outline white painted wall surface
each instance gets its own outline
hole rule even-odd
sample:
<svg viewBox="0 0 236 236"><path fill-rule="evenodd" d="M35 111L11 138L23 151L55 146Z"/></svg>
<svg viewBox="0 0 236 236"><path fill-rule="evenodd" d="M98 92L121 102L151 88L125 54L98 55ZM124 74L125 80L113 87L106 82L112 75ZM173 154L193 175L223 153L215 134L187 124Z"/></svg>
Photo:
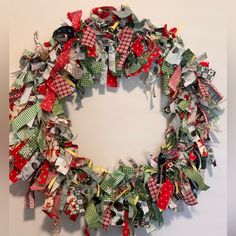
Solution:
<svg viewBox="0 0 236 236"><path fill-rule="evenodd" d="M163 140L163 136L166 125L166 120L163 116L161 110L164 103L161 99L160 90L158 89L158 95L153 101L153 109L150 109L150 102L145 96L142 83L137 80L126 80L121 82L118 89L93 90L87 93L87 97L83 99L81 108L77 111L76 104L68 103L68 113L72 121L74 134L78 134L79 153L92 159L96 165L107 167L115 166L119 158L126 160L130 156L140 163L145 161L144 154L149 151L158 151ZM217 73L214 83L227 98L227 63L226 59L227 39L225 24L226 10L223 2L219 3L213 0L205 1L201 0L195 1L177 0L162 1L154 0L131 0L126 2L139 18L149 18L156 26L163 26L166 22L169 27L178 27L181 35L187 47L189 47L197 54L207 51L211 66L216 69ZM221 143L215 149L218 165L213 171L209 171L206 175L206 183L212 186L210 190L200 194L199 203L196 207L186 208L184 213L173 215L169 213L165 214L165 226L150 235L168 236L173 235L190 236L226 236L227 224L226 204L227 194L226 190L227 184L227 119L226 112L218 124L222 132L217 135ZM33 49L33 32L38 29L41 42L48 40L54 31L60 24L68 11L83 9L83 18L87 17L91 8L103 5L113 5L117 7L125 1L91 1L73 0L69 1L57 0L45 1L11 0L10 23L10 73L18 69L18 61L24 49ZM43 202L41 196L37 195L37 206L35 210L23 210L23 196L27 187L25 182L10 187L10 236L22 235L27 236L45 236L50 235L51 227L51 220L41 211ZM83 235L81 229L81 222L74 223L64 218L61 236ZM121 230L113 229L107 235L121 235ZM137 230L137 236L146 235L144 230ZM226 108L227 103L225 101L221 106ZM96 235L105 235L100 232Z"/></svg>

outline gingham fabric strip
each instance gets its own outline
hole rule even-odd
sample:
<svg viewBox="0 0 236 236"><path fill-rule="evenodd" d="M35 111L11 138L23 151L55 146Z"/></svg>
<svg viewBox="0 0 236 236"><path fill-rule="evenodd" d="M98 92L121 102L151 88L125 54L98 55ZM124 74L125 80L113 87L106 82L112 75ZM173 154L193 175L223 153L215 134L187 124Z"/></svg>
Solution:
<svg viewBox="0 0 236 236"><path fill-rule="evenodd" d="M21 128L26 125L35 118L38 112L39 108L39 104L37 101L35 104L23 111L11 122L11 125L14 132L18 131Z"/></svg>
<svg viewBox="0 0 236 236"><path fill-rule="evenodd" d="M135 169L131 167L127 166L120 166L119 169L121 172L125 173L125 179L128 180L134 177L135 175Z"/></svg>
<svg viewBox="0 0 236 236"><path fill-rule="evenodd" d="M158 189L159 189L157 185L157 179L155 177L151 176L148 181L147 184L148 188L152 198L152 201L155 202L157 201L157 197Z"/></svg>
<svg viewBox="0 0 236 236"><path fill-rule="evenodd" d="M209 189L210 187L205 184L203 179L201 175L196 171L192 168L186 166L182 166L181 169L187 177L198 184L199 189L205 191Z"/></svg>
<svg viewBox="0 0 236 236"><path fill-rule="evenodd" d="M28 126L24 126L26 127L23 127L16 133L18 138L23 141L24 140L28 139L28 138L37 134L38 133L38 129L37 127L35 128L30 128L29 130Z"/></svg>
<svg viewBox="0 0 236 236"><path fill-rule="evenodd" d="M177 107L183 111L185 111L188 106L189 106L190 102L187 100L183 100L185 99L181 100L178 104Z"/></svg>
<svg viewBox="0 0 236 236"><path fill-rule="evenodd" d="M53 82L55 88L57 92L57 95L59 98L60 99L70 95L73 91L74 90L73 87L70 86L66 80L62 78L58 75L54 77Z"/></svg>
<svg viewBox="0 0 236 236"><path fill-rule="evenodd" d="M103 221L102 226L105 231L107 231L109 226L110 225L112 216L111 215L111 208L109 205L105 210L103 214Z"/></svg>
<svg viewBox="0 0 236 236"><path fill-rule="evenodd" d="M52 111L54 116L57 116L63 114L64 112L63 106L64 104L62 106L63 101L61 99L59 102L59 99L56 99L54 103L54 105Z"/></svg>
<svg viewBox="0 0 236 236"><path fill-rule="evenodd" d="M196 198L191 190L188 190L184 192L183 195L183 199L186 204L192 206L198 204L197 198Z"/></svg>
<svg viewBox="0 0 236 236"><path fill-rule="evenodd" d="M13 86L17 88L21 88L24 84L24 79L26 75L26 73L22 72L21 74L17 76L16 80L13 82Z"/></svg>
<svg viewBox="0 0 236 236"><path fill-rule="evenodd" d="M101 188L102 189L109 194L111 194L112 190L124 179L125 175L126 174L120 171L115 171L111 174L107 175L107 178L104 180L102 182L100 186Z"/></svg>
<svg viewBox="0 0 236 236"><path fill-rule="evenodd" d="M85 219L87 224L89 228L94 229L95 229L99 228L102 223L102 220L96 209L96 208L93 202L89 202L85 212Z"/></svg>
<svg viewBox="0 0 236 236"><path fill-rule="evenodd" d="M90 48L93 48L95 46L96 40L96 35L94 29L88 26L84 29L82 38L81 43L81 45L84 45Z"/></svg>
<svg viewBox="0 0 236 236"><path fill-rule="evenodd" d="M133 30L127 27L125 27L120 33L118 37L119 37L119 44L117 48L117 52L119 52L121 54L127 54L128 50L129 47L132 39L133 34Z"/></svg>
<svg viewBox="0 0 236 236"><path fill-rule="evenodd" d="M83 75L81 79L81 86L87 87L91 87L93 85L93 81L90 74L89 73L85 67L83 67L83 71L84 69Z"/></svg>

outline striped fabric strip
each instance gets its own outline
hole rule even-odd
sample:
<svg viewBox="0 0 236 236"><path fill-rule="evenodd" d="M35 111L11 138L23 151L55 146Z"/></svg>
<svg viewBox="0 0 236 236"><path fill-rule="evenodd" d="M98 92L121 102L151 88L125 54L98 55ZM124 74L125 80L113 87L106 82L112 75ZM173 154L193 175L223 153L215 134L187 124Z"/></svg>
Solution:
<svg viewBox="0 0 236 236"><path fill-rule="evenodd" d="M191 168L186 166L182 166L181 168L185 175L190 179L198 184L199 189L205 191L209 189L210 187L205 184L203 179L201 175L198 172Z"/></svg>

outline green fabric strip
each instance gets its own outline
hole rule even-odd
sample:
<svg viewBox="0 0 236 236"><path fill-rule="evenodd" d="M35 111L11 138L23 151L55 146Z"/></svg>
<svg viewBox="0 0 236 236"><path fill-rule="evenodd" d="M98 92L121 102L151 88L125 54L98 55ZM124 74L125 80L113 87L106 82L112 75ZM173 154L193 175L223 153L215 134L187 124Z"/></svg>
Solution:
<svg viewBox="0 0 236 236"><path fill-rule="evenodd" d="M61 101L58 100L60 99L56 99L52 110L54 116L57 116L64 113L64 111L63 106Z"/></svg>
<svg viewBox="0 0 236 236"><path fill-rule="evenodd" d="M203 179L201 175L195 170L191 168L186 166L182 166L181 168L185 175L190 179L198 184L199 189L205 191L209 189L210 187L205 184Z"/></svg>
<svg viewBox="0 0 236 236"><path fill-rule="evenodd" d="M100 226L102 222L102 219L98 213L95 206L93 202L90 202L87 207L85 213L85 219L87 224L89 228L94 229L98 229Z"/></svg>
<svg viewBox="0 0 236 236"><path fill-rule="evenodd" d="M12 128L14 132L18 131L21 128L26 125L35 118L38 112L39 108L39 102L37 102L37 103L33 105L19 114L11 123Z"/></svg>

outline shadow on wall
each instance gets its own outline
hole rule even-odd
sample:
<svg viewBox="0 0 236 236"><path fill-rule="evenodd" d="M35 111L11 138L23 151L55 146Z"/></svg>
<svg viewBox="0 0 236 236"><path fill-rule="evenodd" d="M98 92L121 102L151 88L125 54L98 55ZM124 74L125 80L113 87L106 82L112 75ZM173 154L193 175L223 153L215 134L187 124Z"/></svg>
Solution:
<svg viewBox="0 0 236 236"><path fill-rule="evenodd" d="M62 231L69 233L77 232L82 234L84 227L84 217L78 217L76 222L71 221L65 214L62 214ZM184 206L184 212L174 213L170 210L164 211L164 222L165 222L163 227L167 226L176 218L184 217L184 218L188 219L192 218L192 216L195 212L194 207L190 207ZM23 197L28 190L28 183L21 181L17 184L11 184L9 189L11 194L16 197ZM53 221L49 217L45 215L44 221L41 226L41 230L48 233L50 235L53 229ZM24 209L24 221L35 220L35 209ZM106 234L108 236L121 235L122 227L113 227L111 226ZM44 197L42 193L36 193L35 199L36 197L35 207L42 207L44 201ZM135 230L136 236L150 236L151 234L146 233L145 228L139 228ZM91 236L103 236L105 231L101 230L91 232Z"/></svg>

